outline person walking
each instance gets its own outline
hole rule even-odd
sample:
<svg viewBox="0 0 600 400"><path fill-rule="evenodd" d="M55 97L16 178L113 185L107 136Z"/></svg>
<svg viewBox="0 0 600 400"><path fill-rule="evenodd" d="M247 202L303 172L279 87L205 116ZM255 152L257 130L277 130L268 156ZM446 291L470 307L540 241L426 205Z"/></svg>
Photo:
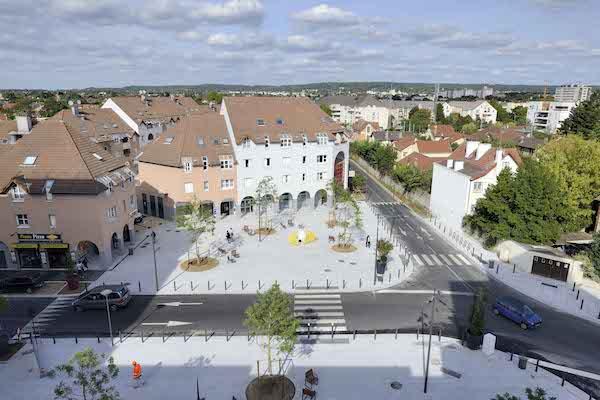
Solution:
<svg viewBox="0 0 600 400"><path fill-rule="evenodd" d="M132 360L133 371L132 376L134 384L134 388L138 388L140 386L144 384L142 377L142 369L141 365L134 360L133 362Z"/></svg>
<svg viewBox="0 0 600 400"><path fill-rule="evenodd" d="M371 245L370 239L370 235L367 235L365 245L368 248L370 248L370 243Z"/></svg>

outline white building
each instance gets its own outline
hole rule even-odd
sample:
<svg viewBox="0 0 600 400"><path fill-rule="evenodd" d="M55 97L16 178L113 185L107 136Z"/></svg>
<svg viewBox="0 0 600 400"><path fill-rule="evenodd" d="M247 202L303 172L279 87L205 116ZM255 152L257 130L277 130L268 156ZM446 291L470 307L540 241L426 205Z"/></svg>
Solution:
<svg viewBox="0 0 600 400"><path fill-rule="evenodd" d="M500 149L492 148L491 144L474 141L467 141L456 149L448 160L433 164L433 172L430 205L431 213L443 223L456 229L461 229L464 216L472 213L478 200L485 196L486 189L490 186L496 184L498 175L504 168L508 168L515 173L522 160L515 149Z"/></svg>
<svg viewBox="0 0 600 400"><path fill-rule="evenodd" d="M555 95L555 102L572 102L577 103L588 100L591 96L592 92L591 86L579 84L573 84L569 85L563 85L556 88Z"/></svg>
<svg viewBox="0 0 600 400"><path fill-rule="evenodd" d="M451 101L447 103L450 107L444 107L444 114L446 118L453 113L457 113L464 117L469 116L474 120L479 119L487 123L496 123L497 115L496 109L488 102L484 100L477 101Z"/></svg>
<svg viewBox="0 0 600 400"><path fill-rule="evenodd" d="M555 133L561 126L563 121L568 118L571 112L576 106L576 102L555 102L533 101L529 103L527 117L529 125L530 124L537 130L541 130L551 134Z"/></svg>
<svg viewBox="0 0 600 400"><path fill-rule="evenodd" d="M272 177L279 195L279 210L294 209L307 206L316 206L328 201L327 185L333 179L347 187L349 152L349 144L343 134L344 129L321 110L318 105L307 98L243 97L225 97L222 103L220 112L224 117L237 162L237 203L243 213L253 211L253 203L258 183L264 177Z"/></svg>

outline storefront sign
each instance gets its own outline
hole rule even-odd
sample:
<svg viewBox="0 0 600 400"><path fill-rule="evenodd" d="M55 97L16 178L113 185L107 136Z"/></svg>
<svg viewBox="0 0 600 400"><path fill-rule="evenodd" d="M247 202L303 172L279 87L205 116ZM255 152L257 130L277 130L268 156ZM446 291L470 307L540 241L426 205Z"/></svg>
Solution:
<svg viewBox="0 0 600 400"><path fill-rule="evenodd" d="M38 244L36 243L15 243L10 246L17 249L36 249L38 248Z"/></svg>
<svg viewBox="0 0 600 400"><path fill-rule="evenodd" d="M21 234L17 234L19 241L26 241L49 242L62 242L61 234L55 234L51 233L47 234L29 233L25 233Z"/></svg>
<svg viewBox="0 0 600 400"><path fill-rule="evenodd" d="M66 243L43 243L39 245L40 249L68 249L69 247L70 246Z"/></svg>

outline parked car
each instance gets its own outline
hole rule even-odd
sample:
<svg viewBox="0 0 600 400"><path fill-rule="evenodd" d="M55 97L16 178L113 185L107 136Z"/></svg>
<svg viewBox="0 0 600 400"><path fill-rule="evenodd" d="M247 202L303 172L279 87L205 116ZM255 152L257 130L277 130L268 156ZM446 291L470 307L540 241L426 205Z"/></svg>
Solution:
<svg viewBox="0 0 600 400"><path fill-rule="evenodd" d="M111 311L115 311L128 305L131 300L131 295L128 288L124 285L100 285L82 294L72 302L73 309L76 311L82 311L90 309L106 309L106 298L102 293L103 291L108 290L112 291L108 295L108 303Z"/></svg>
<svg viewBox="0 0 600 400"><path fill-rule="evenodd" d="M136 224L140 224L142 223L144 219L144 215L139 212L138 212L134 214L134 223Z"/></svg>
<svg viewBox="0 0 600 400"><path fill-rule="evenodd" d="M37 272L25 272L21 273L18 273L13 276L5 278L0 281L0 291L24 291L28 293L32 293L34 289L39 288L45 285L45 281L41 273Z"/></svg>
<svg viewBox="0 0 600 400"><path fill-rule="evenodd" d="M521 329L537 328L542 322L542 318L537 314L528 306L522 302L512 297L502 297L497 299L493 307L494 314L503 316L520 325Z"/></svg>

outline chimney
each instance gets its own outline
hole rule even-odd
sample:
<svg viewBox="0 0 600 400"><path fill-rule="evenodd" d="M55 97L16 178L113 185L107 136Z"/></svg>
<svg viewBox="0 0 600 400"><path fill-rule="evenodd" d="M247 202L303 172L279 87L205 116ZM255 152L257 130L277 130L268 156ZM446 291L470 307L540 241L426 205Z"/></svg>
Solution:
<svg viewBox="0 0 600 400"><path fill-rule="evenodd" d="M495 161L497 164L501 162L503 158L503 151L501 149L497 149L496 152Z"/></svg>
<svg viewBox="0 0 600 400"><path fill-rule="evenodd" d="M81 103L82 102L78 100L77 102L69 101L68 103L71 109L72 113L75 117L79 117L79 107Z"/></svg>
<svg viewBox="0 0 600 400"><path fill-rule="evenodd" d="M26 134L30 132L32 127L32 123L31 116L27 114L23 114L25 115L18 115L16 116L17 128L17 133L20 134Z"/></svg>
<svg viewBox="0 0 600 400"><path fill-rule="evenodd" d="M471 157L469 156L474 153L478 147L480 143L477 141L469 141L467 140L465 156L465 158Z"/></svg>
<svg viewBox="0 0 600 400"><path fill-rule="evenodd" d="M479 144L476 150L476 155L475 159L477 160L481 159L481 158L487 151L491 149L491 144L487 143L479 143Z"/></svg>
<svg viewBox="0 0 600 400"><path fill-rule="evenodd" d="M140 97L141 102L144 103L146 102L146 96L143 94L141 94Z"/></svg>
<svg viewBox="0 0 600 400"><path fill-rule="evenodd" d="M446 164L447 168L448 168L452 169L453 167L454 160L450 159L448 159Z"/></svg>
<svg viewBox="0 0 600 400"><path fill-rule="evenodd" d="M212 102L209 102L209 107L212 111L216 111L216 106L214 101L210 101Z"/></svg>
<svg viewBox="0 0 600 400"><path fill-rule="evenodd" d="M461 161L458 160L454 162L454 170L456 171L460 171L464 169L464 161L461 160Z"/></svg>

